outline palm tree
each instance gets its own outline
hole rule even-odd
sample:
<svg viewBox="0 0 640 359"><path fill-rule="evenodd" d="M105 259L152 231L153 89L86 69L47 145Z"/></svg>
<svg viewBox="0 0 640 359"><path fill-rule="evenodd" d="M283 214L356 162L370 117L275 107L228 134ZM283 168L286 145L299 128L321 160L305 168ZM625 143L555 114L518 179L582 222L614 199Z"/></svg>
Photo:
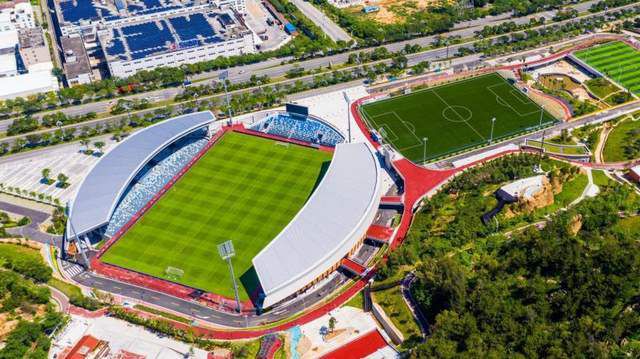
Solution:
<svg viewBox="0 0 640 359"><path fill-rule="evenodd" d="M45 183L50 184L51 184L51 181L49 177L51 173L51 171L49 168L45 168L43 169L42 170L42 176Z"/></svg>
<svg viewBox="0 0 640 359"><path fill-rule="evenodd" d="M103 147L105 147L106 143L102 141L97 141L92 145L99 151L97 152L103 153L102 150Z"/></svg>
<svg viewBox="0 0 640 359"><path fill-rule="evenodd" d="M86 138L82 138L80 141L80 144L85 147L85 150L82 152L87 153L89 150L89 146L90 140Z"/></svg>
<svg viewBox="0 0 640 359"><path fill-rule="evenodd" d="M59 187L60 187L64 188L68 186L67 180L68 182L68 176L62 173L60 173L59 175L58 173L57 179L59 183Z"/></svg>

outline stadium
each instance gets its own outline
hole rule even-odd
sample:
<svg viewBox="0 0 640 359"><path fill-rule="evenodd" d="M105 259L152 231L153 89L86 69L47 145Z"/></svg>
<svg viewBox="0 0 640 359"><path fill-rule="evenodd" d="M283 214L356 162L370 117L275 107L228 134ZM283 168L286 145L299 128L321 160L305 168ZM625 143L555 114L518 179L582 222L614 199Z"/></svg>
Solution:
<svg viewBox="0 0 640 359"><path fill-rule="evenodd" d="M362 245L373 222L381 201L381 167L375 151L367 143L348 143L338 129L319 118L308 114L306 107L291 105L284 111L272 111L253 123L221 123L208 111L184 115L153 125L130 136L104 156L84 179L70 208L63 248L65 258L88 265L95 273L185 298L197 298L216 303L229 303L234 296L234 278L238 278L238 295L242 311L269 308L294 298L345 266L353 272L365 269L349 259ZM231 240L236 254L231 260L234 277L218 252L219 244Z"/></svg>

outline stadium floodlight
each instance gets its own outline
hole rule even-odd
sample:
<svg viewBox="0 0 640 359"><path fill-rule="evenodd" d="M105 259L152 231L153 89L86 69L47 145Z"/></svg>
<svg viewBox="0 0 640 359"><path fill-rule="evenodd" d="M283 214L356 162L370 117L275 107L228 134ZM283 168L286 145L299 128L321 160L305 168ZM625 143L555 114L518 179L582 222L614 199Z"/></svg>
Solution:
<svg viewBox="0 0 640 359"><path fill-rule="evenodd" d="M343 96L346 102L347 106L347 123L348 143L351 143L351 125L350 106L350 100L346 92L347 91L343 91Z"/></svg>
<svg viewBox="0 0 640 359"><path fill-rule="evenodd" d="M493 140L494 127L496 119L495 117L491 119L491 131L490 135L489 144L491 144Z"/></svg>
<svg viewBox="0 0 640 359"><path fill-rule="evenodd" d="M426 151L428 138L427 137L423 137L423 162L426 162Z"/></svg>
<svg viewBox="0 0 640 359"><path fill-rule="evenodd" d="M218 79L223 82L224 89L225 91L226 102L228 110L229 121L231 122L232 120L232 114L229 95L227 87L227 81L229 76L229 72L227 69L223 71L218 75Z"/></svg>
<svg viewBox="0 0 640 359"><path fill-rule="evenodd" d="M240 301L239 299L238 290L232 265L231 260L232 257L235 256L235 252L232 241L228 240L218 245L218 250L220 257L224 260L226 260L229 267L231 277L233 285L236 302L236 311L239 312L241 311Z"/></svg>
<svg viewBox="0 0 640 359"><path fill-rule="evenodd" d="M542 124L544 111L544 105L541 105L540 119L539 123L539 127L542 128Z"/></svg>

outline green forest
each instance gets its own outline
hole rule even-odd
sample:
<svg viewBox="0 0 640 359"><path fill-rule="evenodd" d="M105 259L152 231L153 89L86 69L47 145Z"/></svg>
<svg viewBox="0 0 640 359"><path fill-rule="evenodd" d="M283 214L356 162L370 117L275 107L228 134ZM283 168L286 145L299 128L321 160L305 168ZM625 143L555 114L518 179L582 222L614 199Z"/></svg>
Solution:
<svg viewBox="0 0 640 359"><path fill-rule="evenodd" d="M425 341L414 340L408 353L415 358L485 357L508 358L565 357L636 357L640 356L638 301L640 297L640 255L637 238L640 229L637 215L640 199L631 189L618 185L601 185L601 194L550 216L544 227L529 226L518 231L500 227L484 226L479 217L487 207L487 199L497 184L531 175L538 156L516 155L493 161L486 165L467 171L448 184L418 212L411 230L400 250L390 256L377 279L398 278L412 269L417 277L411 291L431 325ZM554 163L544 158L542 167L549 170Z"/></svg>

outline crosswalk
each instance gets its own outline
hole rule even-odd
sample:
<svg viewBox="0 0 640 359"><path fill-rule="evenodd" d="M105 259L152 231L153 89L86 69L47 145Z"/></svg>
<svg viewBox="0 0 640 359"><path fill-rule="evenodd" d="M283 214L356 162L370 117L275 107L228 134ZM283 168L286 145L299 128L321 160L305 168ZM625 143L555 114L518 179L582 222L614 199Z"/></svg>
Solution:
<svg viewBox="0 0 640 359"><path fill-rule="evenodd" d="M63 267L65 271L69 276L73 278L83 272L84 272L84 268L78 264L70 263L66 262L68 263L63 264Z"/></svg>

